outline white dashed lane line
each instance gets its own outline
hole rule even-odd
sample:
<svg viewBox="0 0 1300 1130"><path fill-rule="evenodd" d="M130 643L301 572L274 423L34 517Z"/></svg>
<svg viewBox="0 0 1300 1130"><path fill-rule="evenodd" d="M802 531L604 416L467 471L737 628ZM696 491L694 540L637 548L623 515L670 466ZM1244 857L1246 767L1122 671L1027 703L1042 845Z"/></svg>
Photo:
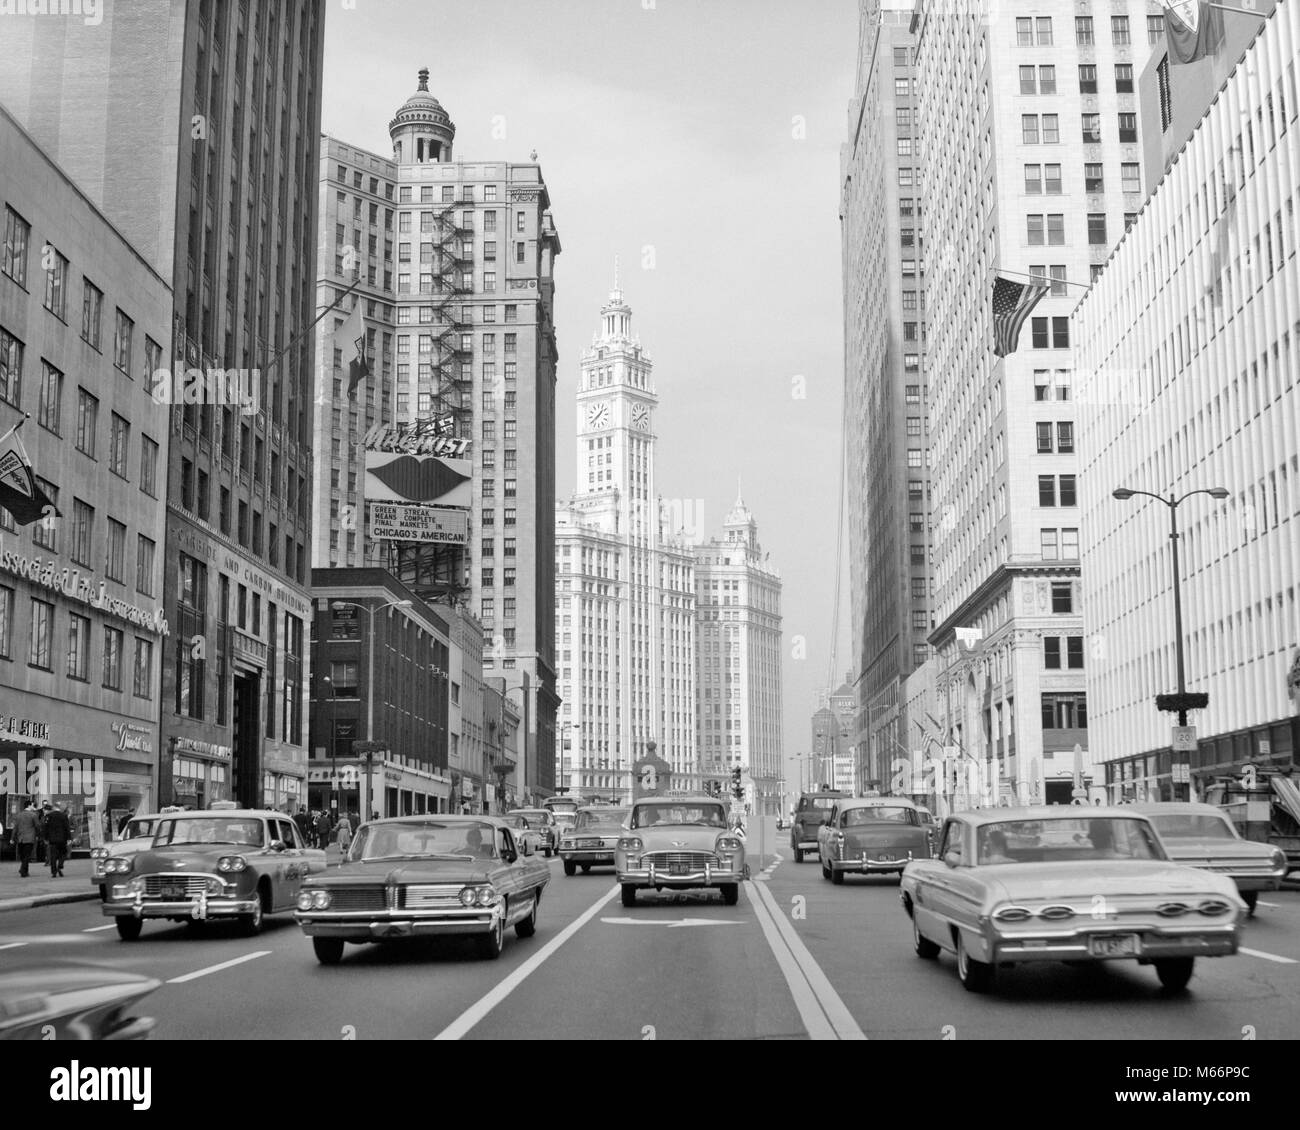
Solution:
<svg viewBox="0 0 1300 1130"><path fill-rule="evenodd" d="M167 984L177 984L186 983L208 975L216 973L258 958L269 955L272 951L254 951L254 952L168 980Z"/></svg>
<svg viewBox="0 0 1300 1130"><path fill-rule="evenodd" d="M84 929L82 932L87 933L97 932L111 930L115 928L116 923L108 923L108 924Z"/></svg>
<svg viewBox="0 0 1300 1130"><path fill-rule="evenodd" d="M26 946L28 942L12 942L5 944L0 944L0 951Z"/></svg>
<svg viewBox="0 0 1300 1130"><path fill-rule="evenodd" d="M1238 953L1282 964L1300 964L1296 959L1294 959L1265 952L1239 946Z"/></svg>

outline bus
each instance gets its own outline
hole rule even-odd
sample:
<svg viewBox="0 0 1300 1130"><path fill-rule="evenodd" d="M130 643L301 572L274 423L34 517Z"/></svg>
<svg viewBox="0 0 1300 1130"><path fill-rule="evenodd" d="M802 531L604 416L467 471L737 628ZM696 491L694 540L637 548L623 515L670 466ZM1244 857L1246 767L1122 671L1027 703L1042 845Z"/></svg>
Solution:
<svg viewBox="0 0 1300 1130"><path fill-rule="evenodd" d="M573 794L566 794L543 798L542 807L556 815L563 813L573 815L584 803L583 798Z"/></svg>

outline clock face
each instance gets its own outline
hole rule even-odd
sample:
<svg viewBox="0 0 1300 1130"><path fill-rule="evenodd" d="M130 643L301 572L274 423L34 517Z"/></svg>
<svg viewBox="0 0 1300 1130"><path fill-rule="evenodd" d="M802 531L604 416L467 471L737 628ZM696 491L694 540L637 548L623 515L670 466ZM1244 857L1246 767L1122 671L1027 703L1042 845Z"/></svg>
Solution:
<svg viewBox="0 0 1300 1130"><path fill-rule="evenodd" d="M634 404L631 411L631 423L633 427L643 430L648 430L650 426L650 415L649 410L644 404Z"/></svg>
<svg viewBox="0 0 1300 1130"><path fill-rule="evenodd" d="M610 407L608 402L602 402L589 407L587 417L588 426L594 428L603 428L608 426L610 418Z"/></svg>

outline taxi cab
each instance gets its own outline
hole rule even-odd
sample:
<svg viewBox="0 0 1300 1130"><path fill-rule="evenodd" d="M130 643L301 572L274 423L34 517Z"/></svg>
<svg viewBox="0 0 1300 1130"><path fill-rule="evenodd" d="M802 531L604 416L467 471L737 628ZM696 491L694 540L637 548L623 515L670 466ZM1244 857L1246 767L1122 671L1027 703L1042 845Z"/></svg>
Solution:
<svg viewBox="0 0 1300 1130"><path fill-rule="evenodd" d="M706 795L683 794L641 798L633 803L623 833L617 840L614 863L624 906L635 906L638 890L718 888L726 905L736 905L746 868L744 840L730 828L726 802Z"/></svg>

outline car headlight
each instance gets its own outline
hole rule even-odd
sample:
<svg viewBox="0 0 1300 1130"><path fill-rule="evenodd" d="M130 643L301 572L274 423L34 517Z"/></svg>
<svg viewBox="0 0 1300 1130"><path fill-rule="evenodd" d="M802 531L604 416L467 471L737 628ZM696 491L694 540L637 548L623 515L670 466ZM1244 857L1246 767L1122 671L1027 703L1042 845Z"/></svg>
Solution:
<svg viewBox="0 0 1300 1130"><path fill-rule="evenodd" d="M107 849L102 847L93 848L90 854L90 858L96 860L108 858L109 853Z"/></svg>
<svg viewBox="0 0 1300 1130"><path fill-rule="evenodd" d="M1288 861L1286 855L1281 849L1274 848L1271 857L1273 866L1279 868L1286 868Z"/></svg>
<svg viewBox="0 0 1300 1130"><path fill-rule="evenodd" d="M132 863L129 858L121 857L109 857L105 859L104 868L106 874L125 874L130 872L132 868Z"/></svg>
<svg viewBox="0 0 1300 1130"><path fill-rule="evenodd" d="M497 900L496 891L489 885L479 888L477 895L477 906L486 907L493 905Z"/></svg>
<svg viewBox="0 0 1300 1130"><path fill-rule="evenodd" d="M297 900L297 909L301 911L306 911L312 909L312 892L305 890L300 890Z"/></svg>
<svg viewBox="0 0 1300 1130"><path fill-rule="evenodd" d="M222 873L238 873L247 869L248 865L246 860L241 856L236 855L234 856L224 856L219 859L217 867L218 871Z"/></svg>
<svg viewBox="0 0 1300 1130"><path fill-rule="evenodd" d="M326 909L331 905L332 899L330 892L324 889L314 889L309 892L311 900L311 909L316 910L321 910Z"/></svg>
<svg viewBox="0 0 1300 1130"><path fill-rule="evenodd" d="M471 887L466 887L461 890L459 897L460 901L464 906L469 907L474 905L477 897L476 890Z"/></svg>
<svg viewBox="0 0 1300 1130"><path fill-rule="evenodd" d="M133 894L143 891L145 886L143 877L136 877L131 880L127 886L127 890Z"/></svg>
<svg viewBox="0 0 1300 1130"><path fill-rule="evenodd" d="M637 837L621 837L618 842L618 848L623 851L637 853L641 852L643 848L642 840Z"/></svg>
<svg viewBox="0 0 1300 1130"><path fill-rule="evenodd" d="M718 839L715 846L718 851L723 852L733 852L742 850L743 845L739 839L733 836L723 836Z"/></svg>
<svg viewBox="0 0 1300 1130"><path fill-rule="evenodd" d="M574 841L566 838L561 843L561 849L572 849L574 846Z"/></svg>

